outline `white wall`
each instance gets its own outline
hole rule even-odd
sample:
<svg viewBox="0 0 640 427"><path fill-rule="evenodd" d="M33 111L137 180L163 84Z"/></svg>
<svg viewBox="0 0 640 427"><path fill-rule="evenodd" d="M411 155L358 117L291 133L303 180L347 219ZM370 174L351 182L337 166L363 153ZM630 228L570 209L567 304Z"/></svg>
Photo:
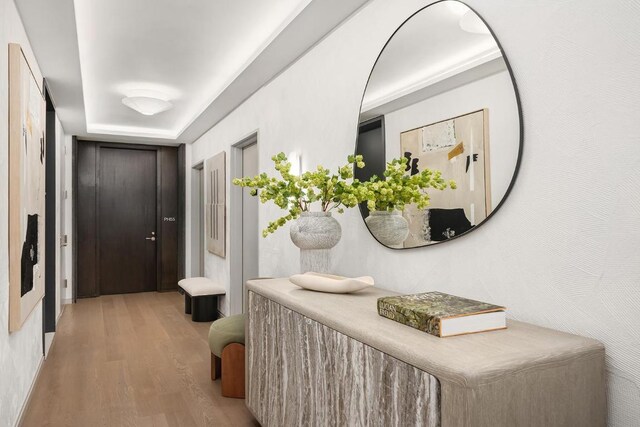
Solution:
<svg viewBox="0 0 640 427"><path fill-rule="evenodd" d="M502 45L513 68L521 96L524 118L524 153L520 174L509 199L495 217L466 237L439 245L406 251L394 251L375 243L355 209L339 217L344 237L334 250L335 272L347 275L372 274L380 286L407 293L434 289L507 305L513 318L601 339L606 344L609 375L610 426L633 426L640 417L640 191L640 80L637 75L640 68L640 3L635 1L557 0L467 0L488 21ZM429 0L406 0L402 2L374 0L263 89L258 92L192 145L191 163L218 152L259 128L260 168L267 171L272 153L301 150L305 168L320 164L336 167L353 149L360 102L370 69L386 40L402 21ZM299 254L284 229L260 242L260 274L264 276L287 276L298 271ZM228 283L229 261L207 254L207 274ZM260 205L260 226L279 215L276 207Z"/></svg>
<svg viewBox="0 0 640 427"><path fill-rule="evenodd" d="M496 74L485 77L387 114L385 116L386 159L398 158L402 156L400 148L400 133L485 108L489 109L490 158L492 207L496 207L505 193L511 181L517 161L519 141L519 124L517 104L509 73L505 70Z"/></svg>
<svg viewBox="0 0 640 427"><path fill-rule="evenodd" d="M63 305L72 303L72 289L73 285L72 264L73 237L72 216L72 202L73 198L72 185L72 136L65 134L63 142L64 146L62 156L64 160L64 189L67 195L63 202L64 206L64 214L61 218L64 223L64 232L67 236L67 246L62 249L64 256L61 261L64 263L65 278L67 279L67 287L65 288L63 283L60 284L61 288L61 302Z"/></svg>
<svg viewBox="0 0 640 427"><path fill-rule="evenodd" d="M8 43L13 42L20 43L37 79L41 79L39 70L13 1L9 0L0 0L0 120L4 121L0 129L0 426L13 426L17 420L42 359L42 303L38 304L25 322L20 331L8 334L8 194L8 130L6 124L8 113Z"/></svg>
<svg viewBox="0 0 640 427"><path fill-rule="evenodd" d="M64 303L64 295L65 291L62 287L63 278L65 274L63 270L63 258L66 249L60 246L60 237L64 228L63 208L64 204L63 196L65 188L63 179L65 174L64 168L65 164L64 142L65 138L64 130L58 117L56 115L55 120L55 177L56 183L55 196L55 209L56 215L55 230L56 242L54 255L56 267L55 282L55 317L57 325L61 315ZM56 332L50 332L45 334L45 358L47 357Z"/></svg>
<svg viewBox="0 0 640 427"><path fill-rule="evenodd" d="M71 272L72 262L72 224L71 220L72 204L72 182L71 145L72 137L67 135L58 117L56 117L56 232L56 287L57 291L56 300L56 318L60 316L64 305L71 303L72 276ZM61 238L66 233L68 240L67 246L61 246ZM67 281L67 288L63 287L65 277Z"/></svg>
<svg viewBox="0 0 640 427"><path fill-rule="evenodd" d="M64 189L61 180L64 174L63 167L64 157L64 130L58 118L56 117L55 129L56 139L55 143L56 145L55 173L56 179L55 205L56 217L56 237L61 236L63 225L61 221L62 196ZM61 265L62 249L58 240L56 246L56 276L55 280L56 296L56 319L58 319L61 313L62 307L61 273L60 271Z"/></svg>
<svg viewBox="0 0 640 427"><path fill-rule="evenodd" d="M191 184L192 182L192 167L196 164L192 162L192 145L185 145L185 185L186 189L185 214L185 257L186 261L185 266L185 277L195 277L199 275L197 271L194 271L192 259L195 255L192 256L194 242L191 234L192 232L191 228L192 220L194 216L192 211L195 207L193 204L193 194L195 190Z"/></svg>

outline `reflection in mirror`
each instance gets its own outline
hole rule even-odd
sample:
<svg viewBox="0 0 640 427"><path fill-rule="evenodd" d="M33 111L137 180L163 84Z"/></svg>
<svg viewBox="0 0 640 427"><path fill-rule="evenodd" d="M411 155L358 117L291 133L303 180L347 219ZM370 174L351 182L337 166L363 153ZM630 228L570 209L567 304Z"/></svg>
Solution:
<svg viewBox="0 0 640 427"><path fill-rule="evenodd" d="M356 178L367 180L374 175L381 177L387 163L394 158L407 158L406 174L418 174L425 168L441 171L445 179L453 179L458 187L454 190L428 190L431 200L429 207L423 210L409 204L402 212L369 212L365 205L360 208L370 231L381 243L394 248L409 248L425 246L449 240L472 230L488 218L500 205L510 189L517 170L521 145L520 115L515 85L500 47L485 24L474 11L459 1L443 1L424 8L412 16L396 31L382 51L370 75L361 106L356 154L363 154L366 165L365 169L356 169Z"/></svg>

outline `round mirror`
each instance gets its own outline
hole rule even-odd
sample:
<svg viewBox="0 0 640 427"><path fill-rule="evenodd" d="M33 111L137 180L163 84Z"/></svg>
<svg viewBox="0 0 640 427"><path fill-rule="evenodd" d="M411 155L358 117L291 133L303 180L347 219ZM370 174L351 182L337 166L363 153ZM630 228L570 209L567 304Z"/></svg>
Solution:
<svg viewBox="0 0 640 427"><path fill-rule="evenodd" d="M385 246L400 249L426 246L450 240L472 231L496 212L510 191L518 169L522 148L520 105L514 80L504 53L488 27L476 13L461 2L447 0L425 7L406 20L391 37L380 54L370 75L363 98L360 112L356 153L363 155L366 167L355 170L356 177L362 181L370 180L374 175L383 179L385 168L392 159L405 159L405 176L420 175L424 170L440 171L446 182L453 179L456 189L425 189L431 198L427 208L418 208L417 204L406 204L401 211L388 204L370 211L364 204L359 207L371 234Z"/></svg>

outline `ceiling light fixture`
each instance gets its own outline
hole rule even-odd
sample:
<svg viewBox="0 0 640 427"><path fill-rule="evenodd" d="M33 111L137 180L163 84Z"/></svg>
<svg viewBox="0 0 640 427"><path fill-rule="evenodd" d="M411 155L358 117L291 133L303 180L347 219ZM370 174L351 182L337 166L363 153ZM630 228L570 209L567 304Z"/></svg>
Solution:
<svg viewBox="0 0 640 427"><path fill-rule="evenodd" d="M128 96L122 99L122 103L126 106L144 115L151 116L167 110L173 107L173 105L165 94L159 92L148 90L133 90L128 92Z"/></svg>
<svg viewBox="0 0 640 427"><path fill-rule="evenodd" d="M460 20L459 23L460 28L466 32L476 34L490 34L489 29L479 16L473 11L470 10L464 14Z"/></svg>

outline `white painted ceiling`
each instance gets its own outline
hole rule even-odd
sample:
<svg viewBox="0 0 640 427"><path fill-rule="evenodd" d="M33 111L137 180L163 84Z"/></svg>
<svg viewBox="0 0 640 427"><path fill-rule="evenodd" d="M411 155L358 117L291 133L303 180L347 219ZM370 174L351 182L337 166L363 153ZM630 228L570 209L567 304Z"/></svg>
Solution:
<svg viewBox="0 0 640 427"><path fill-rule="evenodd" d="M492 61L502 63L490 69L504 68L504 62L498 45L490 34L469 33L460 28L460 19L471 9L456 1L444 1L428 7L417 13L400 28L390 40L378 59L371 74L364 97L362 111L365 112L390 103L395 100L434 85L459 74L481 66Z"/></svg>
<svg viewBox="0 0 640 427"><path fill-rule="evenodd" d="M58 113L66 132L83 138L127 142L192 142L249 96L290 64L364 4L366 0L99 0L15 0L40 67L48 82ZM149 89L166 93L174 107L153 117L141 115L122 104L122 98L134 89Z"/></svg>

